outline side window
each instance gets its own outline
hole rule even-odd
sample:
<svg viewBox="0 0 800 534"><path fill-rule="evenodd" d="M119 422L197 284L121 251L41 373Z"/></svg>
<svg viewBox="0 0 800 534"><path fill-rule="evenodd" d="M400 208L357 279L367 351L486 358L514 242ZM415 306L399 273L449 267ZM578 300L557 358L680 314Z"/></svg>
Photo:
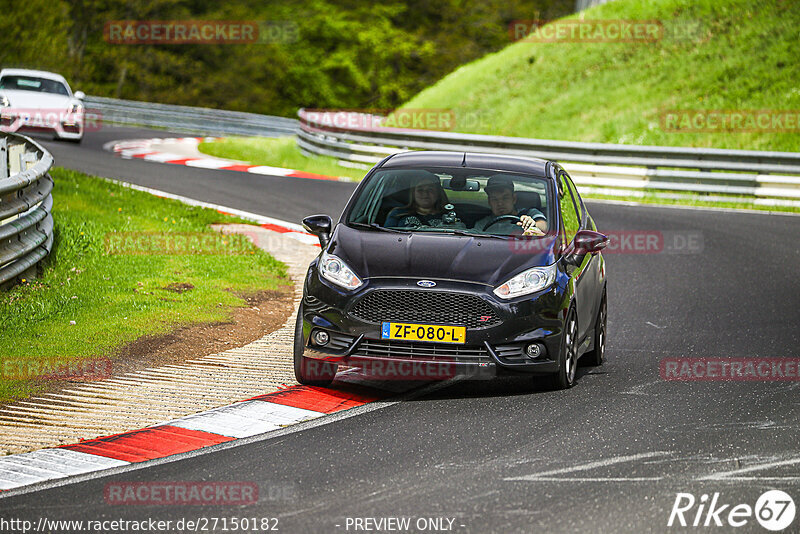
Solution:
<svg viewBox="0 0 800 534"><path fill-rule="evenodd" d="M565 173L559 173L559 201L561 216L563 223L563 229L566 234L566 243L570 243L579 229L581 219L572 193L567 182L568 179Z"/></svg>
<svg viewBox="0 0 800 534"><path fill-rule="evenodd" d="M586 213L585 207L581 198L574 184L569 176L565 172L564 174L565 178L578 210L578 219L581 224L585 221L582 220Z"/></svg>

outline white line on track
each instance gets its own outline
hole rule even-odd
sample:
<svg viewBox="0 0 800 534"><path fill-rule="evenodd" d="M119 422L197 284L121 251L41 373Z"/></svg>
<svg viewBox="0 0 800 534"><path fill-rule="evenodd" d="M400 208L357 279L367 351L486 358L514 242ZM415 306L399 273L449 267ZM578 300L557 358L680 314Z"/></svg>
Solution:
<svg viewBox="0 0 800 534"><path fill-rule="evenodd" d="M567 477L562 477L554 478L553 475L557 475L589 470L597 468L605 467L621 463L630 462L650 458L669 455L669 452L659 451L641 453L623 456L618 456L574 466L523 476L505 478L506 481L538 481L546 477L549 480L553 481L570 480L574 480ZM609 479L603 478L597 478L596 480L636 481L643 480L660 480L662 477L650 478L639 478L635 477L627 478L620 478L614 477Z"/></svg>
<svg viewBox="0 0 800 534"><path fill-rule="evenodd" d="M776 477L740 477L735 475L790 465L800 464L800 458L792 458L792 459L770 462L725 472L711 474L699 478L699 480L730 481L747 481L770 480L800 480L800 476Z"/></svg>
<svg viewBox="0 0 800 534"><path fill-rule="evenodd" d="M627 482L650 482L661 481L664 477L604 477L588 478L556 477L537 477L530 479L524 479L528 481L543 482ZM522 480L520 479L504 479L507 480Z"/></svg>

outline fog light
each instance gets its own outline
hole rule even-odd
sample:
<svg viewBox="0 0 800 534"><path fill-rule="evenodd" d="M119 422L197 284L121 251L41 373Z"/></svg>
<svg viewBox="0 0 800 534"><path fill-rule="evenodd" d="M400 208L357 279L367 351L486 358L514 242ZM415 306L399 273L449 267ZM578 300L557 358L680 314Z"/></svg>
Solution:
<svg viewBox="0 0 800 534"><path fill-rule="evenodd" d="M324 346L328 343L330 338L328 333L322 330L317 330L314 334L314 341L316 345Z"/></svg>
<svg viewBox="0 0 800 534"><path fill-rule="evenodd" d="M527 345L526 349L526 353L527 357L531 359L535 359L539 357L542 353L542 349L540 345L536 343L532 343Z"/></svg>

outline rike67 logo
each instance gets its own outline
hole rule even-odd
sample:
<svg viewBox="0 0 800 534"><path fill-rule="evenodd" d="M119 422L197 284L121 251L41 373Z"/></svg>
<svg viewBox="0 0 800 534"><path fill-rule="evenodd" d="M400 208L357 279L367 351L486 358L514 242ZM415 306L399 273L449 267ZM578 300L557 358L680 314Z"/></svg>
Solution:
<svg viewBox="0 0 800 534"><path fill-rule="evenodd" d="M726 503L718 491L712 495L704 494L697 500L692 493L678 493L669 516L668 527L728 527L738 528L752 523L753 518L764 528L771 531L783 531L793 524L796 513L795 504L791 496L781 490L771 490L762 494L756 501L754 506L744 503L736 504Z"/></svg>

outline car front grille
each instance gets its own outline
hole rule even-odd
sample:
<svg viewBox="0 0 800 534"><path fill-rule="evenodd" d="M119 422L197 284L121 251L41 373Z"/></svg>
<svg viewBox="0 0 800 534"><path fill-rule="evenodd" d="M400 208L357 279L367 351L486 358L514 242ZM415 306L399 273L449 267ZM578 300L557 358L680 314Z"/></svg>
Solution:
<svg viewBox="0 0 800 534"><path fill-rule="evenodd" d="M379 323L385 321L419 323L450 324L465 326L469 328L488 327L498 325L502 321L487 302L475 295L436 291L398 290L378 290L370 293L360 299L349 313L364 322Z"/></svg>
<svg viewBox="0 0 800 534"><path fill-rule="evenodd" d="M452 344L363 339L352 356L360 356L373 358L420 359L431 361L454 362L487 363L492 361L485 347L480 345L476 346Z"/></svg>

